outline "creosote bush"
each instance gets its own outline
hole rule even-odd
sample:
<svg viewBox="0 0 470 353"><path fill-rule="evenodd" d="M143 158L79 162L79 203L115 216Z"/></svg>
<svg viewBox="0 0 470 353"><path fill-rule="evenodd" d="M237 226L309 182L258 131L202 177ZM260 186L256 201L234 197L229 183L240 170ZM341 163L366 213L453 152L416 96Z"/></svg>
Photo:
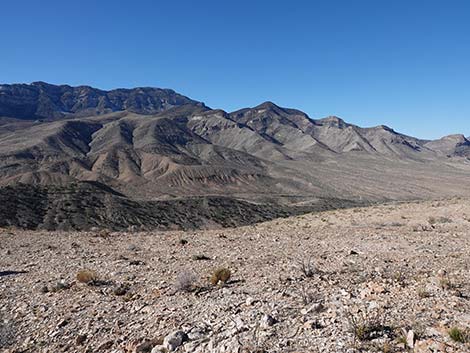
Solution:
<svg viewBox="0 0 470 353"><path fill-rule="evenodd" d="M85 270L81 270L77 273L76 278L78 282L87 284L91 285L97 282L98 281L98 277L95 271L84 269Z"/></svg>
<svg viewBox="0 0 470 353"><path fill-rule="evenodd" d="M220 283L223 285L224 284L229 280L231 276L231 272L229 269L225 268L219 268L214 271L210 279L211 284L215 286L216 285Z"/></svg>

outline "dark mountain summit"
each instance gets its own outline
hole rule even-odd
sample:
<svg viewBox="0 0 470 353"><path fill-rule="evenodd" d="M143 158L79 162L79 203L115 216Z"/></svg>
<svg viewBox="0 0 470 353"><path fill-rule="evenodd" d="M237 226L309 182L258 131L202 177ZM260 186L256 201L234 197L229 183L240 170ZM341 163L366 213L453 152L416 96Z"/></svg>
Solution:
<svg viewBox="0 0 470 353"><path fill-rule="evenodd" d="M178 106L187 105L203 106L203 103L192 100L169 89L150 88L146 87L130 89L117 89L109 91L100 90L87 86L72 87L67 85L57 86L42 82L35 82L29 85L25 84L0 85L0 117L6 117L22 119L57 119L68 115L81 116L99 115L124 110L140 114L155 114Z"/></svg>

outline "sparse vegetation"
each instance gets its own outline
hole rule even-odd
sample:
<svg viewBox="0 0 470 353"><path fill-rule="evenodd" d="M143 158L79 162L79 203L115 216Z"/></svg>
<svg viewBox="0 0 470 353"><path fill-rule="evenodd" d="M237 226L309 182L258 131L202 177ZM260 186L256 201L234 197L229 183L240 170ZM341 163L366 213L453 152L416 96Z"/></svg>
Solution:
<svg viewBox="0 0 470 353"><path fill-rule="evenodd" d="M371 340L392 332L392 328L386 324L386 318L385 314L380 311L370 312L367 310L361 311L355 314L349 311L347 314L348 323L349 327L349 331L353 334L354 338L360 341Z"/></svg>
<svg viewBox="0 0 470 353"><path fill-rule="evenodd" d="M77 281L81 283L85 283L86 284L91 285L95 284L98 280L98 276L96 272L91 270L85 269L79 271L76 276Z"/></svg>
<svg viewBox="0 0 470 353"><path fill-rule="evenodd" d="M126 295L129 291L130 289L130 285L126 283L122 284L120 284L116 287L113 290L114 295L118 296L122 296Z"/></svg>
<svg viewBox="0 0 470 353"><path fill-rule="evenodd" d="M128 342L136 352L145 339L161 338L157 351L164 352L174 332L183 331L189 339L176 348L175 352L197 349L204 352L220 350L246 352L382 352L443 351L446 347L455 351L468 351L466 314L469 308L467 263L470 247L465 243L469 223L462 221L418 235L409 229L418 216L421 222L433 214L428 202L423 206L407 203L401 212L409 213L410 221L402 227L378 231L374 228L378 221L387 223L399 218L400 213L387 215L382 208L365 210L356 228L349 223L350 210L327 214L333 225L316 232L322 215L308 215L304 221L311 222L313 230L303 229L303 222L273 222L242 228L196 231L144 232L137 234L115 233L108 240L93 236L96 232L58 232L54 238L47 232L18 232L14 235L3 235L4 243L0 253L10 250L12 254L3 258L4 271L0 271L0 280L10 287L1 295L6 299L3 312L14 326L16 337L34 337L24 348L57 351L67 346L85 350L90 347L101 351L127 349ZM89 324L91 317L108 324L111 330L96 335L99 326ZM444 211L460 218L459 208L470 210L470 204L464 201L453 209ZM82 284L76 277L78 270L94 272ZM50 332L58 332L60 340L50 339ZM178 244L182 237L190 241L185 247ZM141 250L130 253L130 245ZM225 269L232 274L224 277ZM44 285L46 294L39 293Z"/></svg>
<svg viewBox="0 0 470 353"><path fill-rule="evenodd" d="M441 216L442 217L434 217L432 216L428 218L428 223L431 225L447 223L451 223L452 221L450 218Z"/></svg>
<svg viewBox="0 0 470 353"><path fill-rule="evenodd" d="M301 300L304 305L308 305L316 302L319 301L320 297L318 293L305 287L301 287L299 291L299 296Z"/></svg>
<svg viewBox="0 0 470 353"><path fill-rule="evenodd" d="M197 276L191 271L187 270L183 270L185 271L180 272L176 278L175 285L175 289L178 291L186 292L190 292L194 290L195 288L195 284L197 280Z"/></svg>
<svg viewBox="0 0 470 353"><path fill-rule="evenodd" d="M303 275L308 278L312 277L319 272L313 260L309 258L310 259L302 259L298 261L298 266Z"/></svg>
<svg viewBox="0 0 470 353"><path fill-rule="evenodd" d="M417 290L418 297L422 299L430 297L430 292L424 287L419 287Z"/></svg>
<svg viewBox="0 0 470 353"><path fill-rule="evenodd" d="M97 235L98 237L107 238L110 236L110 231L107 229L103 229L99 231Z"/></svg>
<svg viewBox="0 0 470 353"><path fill-rule="evenodd" d="M406 270L402 269L404 268L400 268L393 272L391 277L393 280L395 282L401 286L401 287L405 287L407 285L407 281Z"/></svg>
<svg viewBox="0 0 470 353"><path fill-rule="evenodd" d="M231 276L231 272L229 269L225 268L217 268L213 273L210 279L210 283L213 285L221 284L223 285L227 283Z"/></svg>
<svg viewBox="0 0 470 353"><path fill-rule="evenodd" d="M446 290L450 290L454 288L455 288L455 286L452 282L448 276L443 276L439 278L439 285L441 289Z"/></svg>
<svg viewBox="0 0 470 353"><path fill-rule="evenodd" d="M453 340L453 341L461 343L470 343L470 330L468 329L463 329L456 327L454 327L448 330L449 337Z"/></svg>

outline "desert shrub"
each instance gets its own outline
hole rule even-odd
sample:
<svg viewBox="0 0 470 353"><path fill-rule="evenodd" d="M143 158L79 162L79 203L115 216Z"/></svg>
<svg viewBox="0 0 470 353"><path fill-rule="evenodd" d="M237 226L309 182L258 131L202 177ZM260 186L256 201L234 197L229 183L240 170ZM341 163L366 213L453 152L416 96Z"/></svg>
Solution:
<svg viewBox="0 0 470 353"><path fill-rule="evenodd" d="M428 219L428 223L432 225L442 223L451 223L452 221L451 219L447 217L442 217L442 216L440 217L429 217Z"/></svg>
<svg viewBox="0 0 470 353"><path fill-rule="evenodd" d="M455 289L455 285L452 282L448 276L443 276L439 278L439 286L444 290L448 290Z"/></svg>
<svg viewBox="0 0 470 353"><path fill-rule="evenodd" d="M87 284L91 285L97 282L98 282L98 276L95 271L84 269L85 270L81 270L77 273L76 278L78 282Z"/></svg>
<svg viewBox="0 0 470 353"><path fill-rule="evenodd" d="M448 330L449 337L453 340L453 341L461 343L469 343L470 341L470 330L466 329L461 329L457 327L454 327Z"/></svg>
<svg viewBox="0 0 470 353"><path fill-rule="evenodd" d="M386 324L386 315L379 311L371 312L367 311L360 311L355 314L348 312L347 316L349 331L353 334L354 338L360 341L371 340L384 336L384 335L393 331L391 327Z"/></svg>
<svg viewBox="0 0 470 353"><path fill-rule="evenodd" d="M298 266L303 275L308 278L312 277L319 272L313 260L311 259L302 259L298 261Z"/></svg>
<svg viewBox="0 0 470 353"><path fill-rule="evenodd" d="M102 229L96 234L98 237L107 238L111 235L109 234L111 234L109 230L107 229Z"/></svg>
<svg viewBox="0 0 470 353"><path fill-rule="evenodd" d="M197 276L192 272L187 270L183 270L185 271L180 272L176 278L175 285L174 285L176 290L179 291L186 292L190 292L195 289L195 284L197 280Z"/></svg>
<svg viewBox="0 0 470 353"><path fill-rule="evenodd" d="M429 292L426 288L422 287L420 287L417 289L417 293L419 297L420 298L422 299L430 297L430 293Z"/></svg>
<svg viewBox="0 0 470 353"><path fill-rule="evenodd" d="M214 271L210 279L211 284L215 286L215 285L220 284L218 283L224 284L229 280L231 276L231 272L229 269L225 268L219 268Z"/></svg>
<svg viewBox="0 0 470 353"><path fill-rule="evenodd" d="M308 305L319 301L320 299L320 295L316 292L305 287L301 287L298 294L301 300L304 305Z"/></svg>
<svg viewBox="0 0 470 353"><path fill-rule="evenodd" d="M203 254L197 254L192 256L192 259L197 261L202 260L211 260L211 258Z"/></svg>
<svg viewBox="0 0 470 353"><path fill-rule="evenodd" d="M392 272L389 274L389 278L402 287L405 287L407 284L407 277L408 273L406 269L402 268L391 269Z"/></svg>
<svg viewBox="0 0 470 353"><path fill-rule="evenodd" d="M113 294L117 296L122 296L126 295L129 291L130 289L130 285L126 283L121 283L123 284L120 284L113 289Z"/></svg>

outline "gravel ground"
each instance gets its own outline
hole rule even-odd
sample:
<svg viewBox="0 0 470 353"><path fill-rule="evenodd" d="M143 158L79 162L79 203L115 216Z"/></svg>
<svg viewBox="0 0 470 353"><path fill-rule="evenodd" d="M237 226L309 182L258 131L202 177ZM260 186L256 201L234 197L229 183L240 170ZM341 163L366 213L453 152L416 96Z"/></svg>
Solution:
<svg viewBox="0 0 470 353"><path fill-rule="evenodd" d="M0 234L0 352L13 352L228 352L470 352L470 259L470 201L463 199L375 206L310 214L240 228L190 232L111 233L107 232L33 232L3 229ZM214 286L210 282L211 275L218 267L231 270L231 278ZM76 276L81 270L81 278L89 276L89 283L81 283ZM453 328L453 340L448 333Z"/></svg>

